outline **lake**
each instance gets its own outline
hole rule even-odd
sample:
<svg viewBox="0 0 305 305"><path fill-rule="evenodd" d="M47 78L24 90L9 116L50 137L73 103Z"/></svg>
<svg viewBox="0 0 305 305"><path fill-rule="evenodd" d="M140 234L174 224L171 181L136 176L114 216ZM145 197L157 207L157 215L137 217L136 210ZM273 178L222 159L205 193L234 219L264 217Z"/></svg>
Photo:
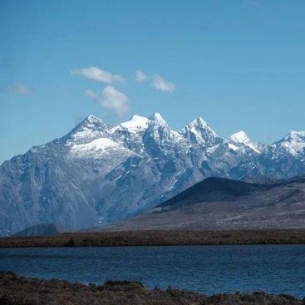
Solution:
<svg viewBox="0 0 305 305"><path fill-rule="evenodd" d="M110 247L74 248L38 248L0 249L0 271L12 271L22 275L36 277L65 279L71 281L102 283L108 280L132 280L141 281L150 288L158 287L165 288L169 286L173 288L186 289L207 294L212 294L220 292L232 292L241 291L245 292L262 291L277 294L285 293L298 297L305 297L305 245L254 245L250 246L184 246L152 247Z"/></svg>

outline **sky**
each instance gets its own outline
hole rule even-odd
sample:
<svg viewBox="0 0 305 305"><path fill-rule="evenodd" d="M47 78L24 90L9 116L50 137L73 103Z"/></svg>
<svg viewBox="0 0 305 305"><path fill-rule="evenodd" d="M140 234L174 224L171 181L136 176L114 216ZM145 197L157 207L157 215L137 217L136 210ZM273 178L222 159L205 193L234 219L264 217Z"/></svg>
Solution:
<svg viewBox="0 0 305 305"><path fill-rule="evenodd" d="M0 163L26 151L35 145L43 144L64 135L89 114L93 114L112 126L127 120L135 114L146 116L159 112L173 129L179 130L197 117L202 117L221 137L226 137L240 130L244 130L252 140L264 143L271 143L282 138L291 130L305 130L305 1L264 0L169 0L165 1L119 0L87 0L43 1L1 0L0 8Z"/></svg>

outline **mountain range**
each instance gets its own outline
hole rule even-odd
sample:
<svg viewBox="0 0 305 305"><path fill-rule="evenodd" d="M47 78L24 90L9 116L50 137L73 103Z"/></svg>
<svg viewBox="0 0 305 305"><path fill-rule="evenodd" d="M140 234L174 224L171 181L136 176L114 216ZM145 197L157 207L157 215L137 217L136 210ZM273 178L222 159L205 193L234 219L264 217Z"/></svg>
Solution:
<svg viewBox="0 0 305 305"><path fill-rule="evenodd" d="M136 115L129 120L111 128L97 117L90 115L63 137L40 146L34 146L25 154L16 156L0 165L0 235L5 236L13 234L28 227L43 223L59 223L68 230L82 229L90 227L108 225L147 211L162 203L208 177L221 177L240 180L284 179L303 174L305 169L305 132L292 131L282 139L270 145L252 142L242 130L226 139L220 138L210 126L200 117L179 131L172 130L158 112L148 118Z"/></svg>

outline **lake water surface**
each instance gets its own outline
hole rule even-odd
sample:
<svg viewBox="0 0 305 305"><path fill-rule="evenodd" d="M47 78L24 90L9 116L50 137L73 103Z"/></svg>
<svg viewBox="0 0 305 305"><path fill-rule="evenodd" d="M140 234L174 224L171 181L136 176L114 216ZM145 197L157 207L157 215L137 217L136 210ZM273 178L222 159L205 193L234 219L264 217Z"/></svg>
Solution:
<svg viewBox="0 0 305 305"><path fill-rule="evenodd" d="M147 286L152 288L156 286L163 288L170 286L174 288L193 290L201 293L210 294L221 292L232 292L241 291L245 292L262 291L278 294L283 293L301 297L305 297L305 245L283 245L279 246L271 245L261 246L197 246L141 247L110 247L74 248L34 248L12 249L0 249L0 271L13 271L23 275L35 277L65 279L71 281L102 283L108 280L140 280Z"/></svg>

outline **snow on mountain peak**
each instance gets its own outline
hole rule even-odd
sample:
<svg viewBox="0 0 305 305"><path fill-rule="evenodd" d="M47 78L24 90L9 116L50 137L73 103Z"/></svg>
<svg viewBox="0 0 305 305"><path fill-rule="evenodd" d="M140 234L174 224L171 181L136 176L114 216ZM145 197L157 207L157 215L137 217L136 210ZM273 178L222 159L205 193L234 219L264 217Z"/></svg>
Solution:
<svg viewBox="0 0 305 305"><path fill-rule="evenodd" d="M252 141L250 139L244 131L240 131L230 136L229 139L230 140L233 142L238 143L247 143Z"/></svg>
<svg viewBox="0 0 305 305"><path fill-rule="evenodd" d="M150 117L155 120L161 119L162 121L163 119L163 118L160 113L156 112Z"/></svg>
<svg viewBox="0 0 305 305"><path fill-rule="evenodd" d="M189 128L191 128L195 127L200 126L204 128L208 127L208 125L206 121L205 121L200 117L198 117L198 118L194 120L190 123L188 125Z"/></svg>
<svg viewBox="0 0 305 305"><path fill-rule="evenodd" d="M134 115L130 120L122 123L112 129L112 132L114 132L117 130L123 129L127 129L130 132L136 132L147 129L147 128L149 124L149 119L148 119L145 117L137 115Z"/></svg>
<svg viewBox="0 0 305 305"><path fill-rule="evenodd" d="M166 121L164 119L161 115L161 114L157 112L155 113L151 116L148 118L152 121L153 121L157 122L161 124L165 124L167 125Z"/></svg>
<svg viewBox="0 0 305 305"><path fill-rule="evenodd" d="M93 140L94 139L98 138L107 133L108 129L108 125L106 124L100 119L92 115L90 115L87 117L73 129L64 137L62 138L68 143L66 144L70 144L73 142L82 143L86 143Z"/></svg>
<svg viewBox="0 0 305 305"><path fill-rule="evenodd" d="M194 120L181 130L180 133L186 138L193 143L200 144L208 144L213 145L218 143L220 139L217 135L215 131L209 127L207 123L200 117Z"/></svg>
<svg viewBox="0 0 305 305"><path fill-rule="evenodd" d="M86 119L83 121L87 121L91 123L101 122L102 120L97 117L93 115L88 115Z"/></svg>
<svg viewBox="0 0 305 305"><path fill-rule="evenodd" d="M292 131L280 141L278 142L276 142L280 144L281 148L282 147L287 151L293 155L297 155L299 153L304 151L305 147L305 131ZM278 145L276 143L272 146L276 145L274 146Z"/></svg>
<svg viewBox="0 0 305 305"><path fill-rule="evenodd" d="M142 121L140 120L144 121L142 120L147 120L147 118L139 115L133 115L131 119L129 120L134 121Z"/></svg>
<svg viewBox="0 0 305 305"><path fill-rule="evenodd" d="M250 148L256 152L261 154L261 150L258 144L257 143L253 143L251 140L244 131L240 131L232 135L228 138L228 141L232 144L229 144L230 148L234 150L237 150L240 144L242 144Z"/></svg>
<svg viewBox="0 0 305 305"><path fill-rule="evenodd" d="M107 124L103 122L103 120L93 115L89 115L79 124L75 127L75 129L79 129L83 127L85 127L94 130L103 130L108 128L108 126Z"/></svg>
<svg viewBox="0 0 305 305"><path fill-rule="evenodd" d="M288 139L291 140L299 141L303 141L305 140L301 138L305 138L305 131L292 131L283 139L288 140Z"/></svg>

